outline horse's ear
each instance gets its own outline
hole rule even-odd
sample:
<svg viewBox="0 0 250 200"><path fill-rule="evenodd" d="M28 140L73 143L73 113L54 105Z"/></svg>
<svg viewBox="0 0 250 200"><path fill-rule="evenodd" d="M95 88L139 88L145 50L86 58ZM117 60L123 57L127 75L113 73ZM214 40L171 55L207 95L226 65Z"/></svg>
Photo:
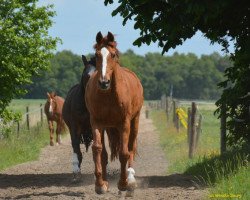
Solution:
<svg viewBox="0 0 250 200"><path fill-rule="evenodd" d="M103 36L101 32L99 31L96 36L96 40L97 44L100 44L103 38Z"/></svg>
<svg viewBox="0 0 250 200"><path fill-rule="evenodd" d="M47 91L47 97L50 98L50 95Z"/></svg>
<svg viewBox="0 0 250 200"><path fill-rule="evenodd" d="M108 32L107 38L109 42L114 42L114 35L110 32Z"/></svg>
<svg viewBox="0 0 250 200"><path fill-rule="evenodd" d="M86 58L83 54L82 56L82 60L85 67L87 67L88 63Z"/></svg>

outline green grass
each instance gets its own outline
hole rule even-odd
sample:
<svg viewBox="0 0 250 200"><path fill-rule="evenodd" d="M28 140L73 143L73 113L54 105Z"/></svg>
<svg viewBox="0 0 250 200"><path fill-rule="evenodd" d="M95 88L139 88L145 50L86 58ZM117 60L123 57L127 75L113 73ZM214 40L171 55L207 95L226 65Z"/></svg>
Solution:
<svg viewBox="0 0 250 200"><path fill-rule="evenodd" d="M191 166L199 160L201 156L206 155L210 156L219 154L219 131L220 133L219 124L219 120L213 115L214 109L207 109L207 106L205 104L204 109L200 105L199 110L203 117L202 126L202 132L200 136L198 145L195 154L194 158L192 160L188 158L188 153L187 132L183 126L178 134L170 119L167 125L167 120L165 112L161 110L152 110L151 115L154 123L157 128L160 135L161 144L166 154L167 159L171 162L168 168L168 173L174 173L176 172L181 173L185 172L188 167Z"/></svg>
<svg viewBox="0 0 250 200"><path fill-rule="evenodd" d="M15 131L14 131L10 134L9 138L1 140L0 141L0 170L6 169L8 167L25 162L37 159L40 153L41 148L49 144L49 135L47 126L40 127L40 125L39 124L39 129L38 131L38 127L34 127L29 131L22 129L18 137Z"/></svg>
<svg viewBox="0 0 250 200"><path fill-rule="evenodd" d="M6 138L1 140L0 141L0 170L6 169L8 167L21 163L37 159L39 155L41 148L49 144L49 131L47 125L45 117L44 120L44 124L42 127L39 122L35 121L29 125L34 126L28 131L25 127L25 122L21 123L21 128L19 133L17 136L17 128L15 123L11 130L5 134ZM30 115L31 120L35 120L38 115L38 119L40 119L40 113L39 109L41 102L44 106L46 100L40 99L19 99L17 100L13 100L10 104L8 108L16 112L19 112L23 114L26 113L26 106L29 106L29 110L32 112ZM38 110L35 112L31 111Z"/></svg>
<svg viewBox="0 0 250 200"><path fill-rule="evenodd" d="M198 145L193 159L188 159L188 153L187 134L185 129L183 127L178 134L171 121L167 125L166 121L167 121L165 112L161 110L152 110L150 114L154 124L156 127L160 136L161 145L165 152L166 157L169 163L167 174L180 173L191 174L204 184L208 186L210 195L209 199L239 199L237 198L246 199L250 199L250 195L248 191L250 180L248 163L249 165L249 148L229 152L222 156L219 155L220 133L220 122L214 114L215 106L209 105L199 105L199 112L203 115L202 127L203 131L202 131Z"/></svg>

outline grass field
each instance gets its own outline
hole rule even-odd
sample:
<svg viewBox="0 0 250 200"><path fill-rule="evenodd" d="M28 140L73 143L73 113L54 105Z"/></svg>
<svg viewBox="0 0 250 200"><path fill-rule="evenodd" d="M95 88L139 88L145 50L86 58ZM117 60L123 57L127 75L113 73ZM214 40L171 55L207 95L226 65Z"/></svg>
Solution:
<svg viewBox="0 0 250 200"><path fill-rule="evenodd" d="M12 100L9 106L10 109L16 112L21 112L22 114L26 112L26 107L29 106L29 110L31 111L39 108L40 104L44 104L43 105L46 103L46 99L14 99L16 100Z"/></svg>
<svg viewBox="0 0 250 200"><path fill-rule="evenodd" d="M36 121L34 126L28 131L24 124L21 126L19 134L17 134L16 127L13 127L7 138L0 140L0 171L8 167L21 163L28 161L37 159L39 155L41 148L49 144L49 131L47 125L46 119L44 118L43 126L41 126L41 123ZM40 112L39 110L41 102L44 106L45 100L27 100L21 99L23 100L13 100L10 105L9 108L14 111L19 112L23 114L26 113L26 106L29 106L29 109L32 113L30 116L32 122L36 117L37 114L40 121ZM33 112L31 111L37 110L37 112Z"/></svg>
<svg viewBox="0 0 250 200"><path fill-rule="evenodd" d="M188 156L187 131L182 127L178 134L170 119L170 123L166 124L167 120L165 112L162 110L151 110L150 115L157 129L160 136L161 144L165 152L166 157L169 163L167 174L178 173L182 173L194 175L198 179L207 185L211 194L207 199L215 199L219 198L228 199L235 199L239 198L244 199L250 199L250 195L248 191L250 182L248 162L249 163L249 150L244 150L236 152L228 152L225 156L220 156L219 152L220 136L220 122L214 114L216 108L215 105L207 104L199 104L198 108L203 117L202 124L202 131L198 145L193 159L189 159ZM188 108L184 104L183 109Z"/></svg>

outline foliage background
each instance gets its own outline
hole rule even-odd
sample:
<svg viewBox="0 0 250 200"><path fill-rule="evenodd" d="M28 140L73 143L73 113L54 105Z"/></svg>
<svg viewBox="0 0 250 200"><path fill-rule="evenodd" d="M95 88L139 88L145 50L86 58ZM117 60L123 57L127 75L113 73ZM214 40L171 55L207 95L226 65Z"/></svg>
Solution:
<svg viewBox="0 0 250 200"><path fill-rule="evenodd" d="M163 95L170 95L171 84L173 88L173 95L175 98L190 99L217 99L221 96L221 91L216 85L223 80L223 71L232 65L228 57L220 56L217 52L210 55L203 55L199 58L194 54L181 54L175 53L171 56L163 56L158 53L148 53L144 56L138 55L131 50L128 50L120 55L120 59L121 65L129 68L135 72L141 80L144 88L144 93L145 99L149 100L159 99ZM34 83L25 87L29 93L23 97L25 98L46 98L46 91L56 91L58 95L66 97L68 91L72 86L80 81L81 74L83 70L83 64L80 55L75 54L70 51L64 50L65 51L57 52L51 60L51 70L43 72L41 76L35 76L31 79ZM88 55L90 58L92 55Z"/></svg>

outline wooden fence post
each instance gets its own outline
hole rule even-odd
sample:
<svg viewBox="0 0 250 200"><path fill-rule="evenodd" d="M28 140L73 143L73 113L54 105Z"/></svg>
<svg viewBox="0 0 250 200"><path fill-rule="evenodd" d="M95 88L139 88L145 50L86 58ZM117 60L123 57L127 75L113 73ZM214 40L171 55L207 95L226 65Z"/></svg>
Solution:
<svg viewBox="0 0 250 200"><path fill-rule="evenodd" d="M188 107L188 113L187 126L188 126L187 129L187 141L189 145L190 142L191 128L191 109L192 108Z"/></svg>
<svg viewBox="0 0 250 200"><path fill-rule="evenodd" d="M27 105L26 110L26 117L27 129L30 130L29 116L29 108Z"/></svg>
<svg viewBox="0 0 250 200"><path fill-rule="evenodd" d="M200 114L199 116L197 128L197 132L196 139L195 148L197 148L200 136L200 135L202 131L202 127L201 129L202 125L201 127L202 123L202 115Z"/></svg>
<svg viewBox="0 0 250 200"><path fill-rule="evenodd" d="M169 122L171 109L171 99L172 98L168 97L166 99L166 108L167 122Z"/></svg>
<svg viewBox="0 0 250 200"><path fill-rule="evenodd" d="M176 101L173 101L173 123L175 126L176 122Z"/></svg>
<svg viewBox="0 0 250 200"><path fill-rule="evenodd" d="M40 104L40 108L41 122L41 127L43 124L43 104Z"/></svg>
<svg viewBox="0 0 250 200"><path fill-rule="evenodd" d="M222 155L225 151L226 153L226 106L223 104L221 108L221 126L220 141L220 151Z"/></svg>
<svg viewBox="0 0 250 200"><path fill-rule="evenodd" d="M21 122L17 121L17 137L19 137L20 129L20 123Z"/></svg>
<svg viewBox="0 0 250 200"><path fill-rule="evenodd" d="M195 149L195 145L196 133L196 118L197 106L195 102L192 102L192 106L191 119L191 132L189 146L189 158L193 158Z"/></svg>
<svg viewBox="0 0 250 200"><path fill-rule="evenodd" d="M149 117L149 109L147 107L145 113L146 119L150 118Z"/></svg>

